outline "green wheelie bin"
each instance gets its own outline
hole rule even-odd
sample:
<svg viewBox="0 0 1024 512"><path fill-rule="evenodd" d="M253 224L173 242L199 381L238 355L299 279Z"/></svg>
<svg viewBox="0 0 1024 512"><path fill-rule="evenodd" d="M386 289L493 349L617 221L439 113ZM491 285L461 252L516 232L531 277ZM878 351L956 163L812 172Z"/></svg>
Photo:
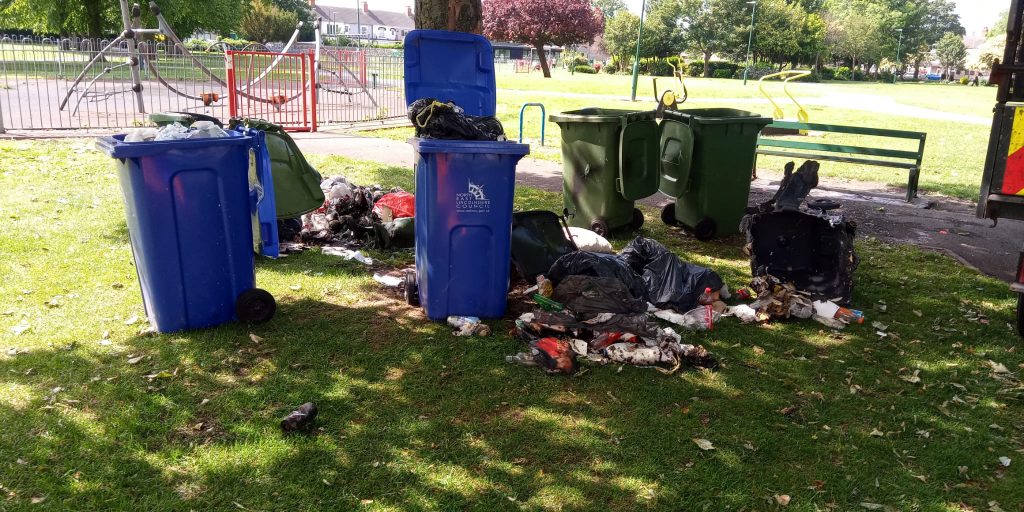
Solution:
<svg viewBox="0 0 1024 512"><path fill-rule="evenodd" d="M751 112L728 108L702 108L663 112L661 141L663 157L659 190L677 200L665 206L662 212L662 221L670 225L681 225L700 240L709 240L717 236L737 233L747 205L757 139L762 128L771 123L773 119ZM685 149L676 154L681 157L670 162L664 158L668 148L674 144L690 145L692 152L687 158Z"/></svg>
<svg viewBox="0 0 1024 512"><path fill-rule="evenodd" d="M626 227L637 229L645 222L642 212L633 206L635 201L652 195L657 191L659 182L658 147L659 126L652 111L640 112L599 108L586 108L550 115L549 120L558 124L561 130L562 145L564 205L572 214L570 225L591 229L604 237L611 231Z"/></svg>

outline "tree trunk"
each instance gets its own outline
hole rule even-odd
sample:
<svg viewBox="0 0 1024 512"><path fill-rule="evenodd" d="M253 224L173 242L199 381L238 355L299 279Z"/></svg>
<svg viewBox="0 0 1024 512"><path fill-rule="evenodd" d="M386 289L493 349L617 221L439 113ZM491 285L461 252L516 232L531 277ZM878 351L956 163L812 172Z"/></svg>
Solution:
<svg viewBox="0 0 1024 512"><path fill-rule="evenodd" d="M543 43L535 43L533 47L537 50L539 62L540 62L542 72L544 77L549 78L551 77L550 69L547 60L545 52L543 47Z"/></svg>
<svg viewBox="0 0 1024 512"><path fill-rule="evenodd" d="M913 81L917 81L919 78L921 59L915 59L914 62L914 68Z"/></svg>
<svg viewBox="0 0 1024 512"><path fill-rule="evenodd" d="M703 53L703 78L710 78L710 64L711 52L706 50Z"/></svg>
<svg viewBox="0 0 1024 512"><path fill-rule="evenodd" d="M474 33L478 34L482 33L482 0L416 0L414 20L416 29L432 29Z"/></svg>

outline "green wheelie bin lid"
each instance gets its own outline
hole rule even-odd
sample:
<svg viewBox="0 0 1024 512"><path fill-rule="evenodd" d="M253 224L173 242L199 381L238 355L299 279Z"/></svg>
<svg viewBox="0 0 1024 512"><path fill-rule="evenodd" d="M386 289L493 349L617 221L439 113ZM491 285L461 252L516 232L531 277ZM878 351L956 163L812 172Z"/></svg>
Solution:
<svg viewBox="0 0 1024 512"><path fill-rule="evenodd" d="M660 163L661 167L659 191L673 197L680 197L687 189L691 169L694 143L694 137L691 128L685 123L665 118L660 125Z"/></svg>
<svg viewBox="0 0 1024 512"><path fill-rule="evenodd" d="M320 187L321 175L306 160L294 141L279 125L256 119L233 119L229 122L231 128L239 124L265 132L267 146L271 162L271 170L273 178L277 213L279 219L293 218L317 209L324 204L325 196Z"/></svg>
<svg viewBox="0 0 1024 512"><path fill-rule="evenodd" d="M659 154L659 127L656 121L647 119L626 123L623 128L620 137L619 172L616 187L624 199L632 201L649 197L658 191L660 177Z"/></svg>

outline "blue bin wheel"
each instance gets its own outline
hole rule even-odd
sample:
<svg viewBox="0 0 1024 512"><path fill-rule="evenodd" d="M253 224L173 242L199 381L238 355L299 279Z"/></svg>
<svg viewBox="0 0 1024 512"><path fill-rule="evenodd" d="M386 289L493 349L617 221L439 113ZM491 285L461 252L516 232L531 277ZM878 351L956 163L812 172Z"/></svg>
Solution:
<svg viewBox="0 0 1024 512"><path fill-rule="evenodd" d="M607 223L604 219L598 218L592 221L590 225L590 230L594 232L603 237L607 237L609 233L609 228Z"/></svg>
<svg viewBox="0 0 1024 512"><path fill-rule="evenodd" d="M404 288L405 298L407 303L412 306L419 306L418 285L415 272L407 272L405 275Z"/></svg>
<svg viewBox="0 0 1024 512"><path fill-rule="evenodd" d="M705 217L699 220L693 229L693 233L696 238L701 241L708 241L715 237L717 230L717 226L713 219Z"/></svg>
<svg viewBox="0 0 1024 512"><path fill-rule="evenodd" d="M237 320L248 323L262 323L271 319L274 315L276 311L276 301L270 293L262 289L254 288L242 293L236 301L235 307Z"/></svg>
<svg viewBox="0 0 1024 512"><path fill-rule="evenodd" d="M677 221L675 215L675 203L669 203L663 207L661 214L661 219L664 224L671 226L677 225Z"/></svg>
<svg viewBox="0 0 1024 512"><path fill-rule="evenodd" d="M645 221L644 215L640 209L634 207L633 212L633 216L631 221L631 225L634 230L639 230L643 225Z"/></svg>

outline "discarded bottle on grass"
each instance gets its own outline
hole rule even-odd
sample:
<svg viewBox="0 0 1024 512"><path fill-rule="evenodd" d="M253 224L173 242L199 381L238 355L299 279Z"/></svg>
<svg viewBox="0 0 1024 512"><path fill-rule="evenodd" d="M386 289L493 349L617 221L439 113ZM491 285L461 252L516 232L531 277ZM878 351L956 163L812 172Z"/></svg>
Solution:
<svg viewBox="0 0 1024 512"><path fill-rule="evenodd" d="M287 433L303 430L308 430L312 425L317 415L318 411L316 405L311 401L300 406L297 410L293 411L281 421L280 425L282 430Z"/></svg>
<svg viewBox="0 0 1024 512"><path fill-rule="evenodd" d="M538 364L533 354L528 352L520 352L514 355L506 356L506 362L513 364L516 364L524 366L537 366Z"/></svg>
<svg viewBox="0 0 1024 512"><path fill-rule="evenodd" d="M863 324L864 320L864 315L862 311L850 309L843 307L839 307L834 316L834 318L838 319L847 323L852 323Z"/></svg>
<svg viewBox="0 0 1024 512"><path fill-rule="evenodd" d="M684 314L681 314L671 310L662 310L654 312L654 315L659 318L681 326L690 330L713 330L715 323L719 321L721 314L715 311L711 305L704 305L693 309Z"/></svg>
<svg viewBox="0 0 1024 512"><path fill-rule="evenodd" d="M542 310L554 312L562 311L564 309L564 305L558 302L544 296L539 293L535 293L532 297Z"/></svg>

